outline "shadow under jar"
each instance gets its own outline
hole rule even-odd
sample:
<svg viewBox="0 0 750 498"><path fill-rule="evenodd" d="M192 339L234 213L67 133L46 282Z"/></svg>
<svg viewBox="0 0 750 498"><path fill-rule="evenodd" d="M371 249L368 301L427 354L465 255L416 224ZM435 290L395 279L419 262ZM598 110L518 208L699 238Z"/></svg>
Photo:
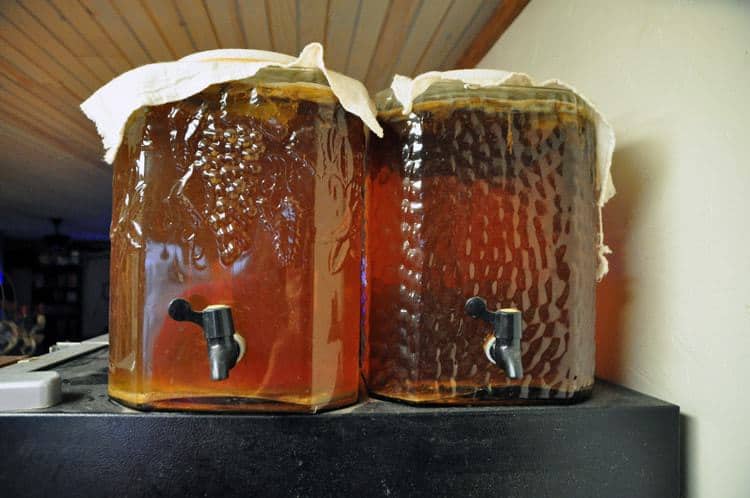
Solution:
<svg viewBox="0 0 750 498"><path fill-rule="evenodd" d="M502 86L472 89L457 81L435 83L416 99L411 112L405 115L390 89L377 95L379 117L385 128L385 139L372 141L366 184L366 216L367 300L365 373L368 389L375 395L413 403L454 404L488 404L574 401L589 394L594 382L594 315L599 217L595 189L595 129L588 106L571 91L541 88Z"/></svg>
<svg viewBox="0 0 750 498"><path fill-rule="evenodd" d="M159 409L315 412L352 403L358 399L360 338L362 189L364 165L365 135L361 119L344 111L319 70L266 68L252 78L213 86L183 101L141 109L130 120L114 166L111 278L109 394L118 401L137 408Z"/></svg>

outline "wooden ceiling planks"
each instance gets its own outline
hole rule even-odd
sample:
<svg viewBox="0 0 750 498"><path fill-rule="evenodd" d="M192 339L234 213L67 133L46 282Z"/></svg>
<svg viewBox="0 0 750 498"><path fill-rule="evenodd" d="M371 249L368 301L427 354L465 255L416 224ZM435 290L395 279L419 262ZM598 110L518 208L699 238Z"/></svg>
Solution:
<svg viewBox="0 0 750 498"><path fill-rule="evenodd" d="M15 130L27 136L23 141L18 143L18 148L34 150L34 154L24 156L29 158L38 157L44 151L57 151L76 159L76 168L83 168L87 170L96 168L94 156L88 154L70 142L46 125L45 121L31 118L18 106L13 105L7 102L3 102L4 114L10 122L4 125L3 129ZM3 150L5 156L9 155L9 151ZM42 146L33 144L38 141Z"/></svg>
<svg viewBox="0 0 750 498"><path fill-rule="evenodd" d="M186 24L179 14L172 0L162 0L143 3L144 8L149 11L150 17L152 21L168 46L171 53L175 54L175 58L180 58L190 54L197 50L190 34L186 28Z"/></svg>
<svg viewBox="0 0 750 498"><path fill-rule="evenodd" d="M238 13L245 37L246 43L245 47L263 50L272 50L272 45L265 0L245 0L238 3Z"/></svg>
<svg viewBox="0 0 750 498"><path fill-rule="evenodd" d="M87 84L76 74L72 72L63 64L34 42L32 38L3 16L0 20L0 38L4 43L3 52L14 65L21 67L32 65L40 67L45 74L42 81L57 81L69 94L78 99L83 99L96 88L96 84L91 82Z"/></svg>
<svg viewBox="0 0 750 498"><path fill-rule="evenodd" d="M1 80L0 85L1 94L0 103L13 117L17 124L22 124L27 128L35 130L36 134L43 136L51 135L63 139L66 152L70 147L72 151L80 152L79 157L92 164L98 162L99 151L96 143L90 138L96 138L96 134L82 128L76 123L69 121L53 107L38 100L34 101L29 101L24 94L9 86L7 80ZM29 109L36 115L45 116L42 120L29 117Z"/></svg>
<svg viewBox="0 0 750 498"><path fill-rule="evenodd" d="M432 38L435 32L444 21L454 0L422 0L410 30L398 57L393 65L385 72L407 75L411 75L425 50L425 47L429 47Z"/></svg>
<svg viewBox="0 0 750 498"><path fill-rule="evenodd" d="M35 94L28 91L29 89L15 80L8 74L4 72L0 74L0 98L11 100L29 109L32 115L41 116L60 124L65 132L72 132L69 138L73 140L84 139L79 142L87 146L95 145L95 143L91 143L91 139L96 137L95 131L92 138L93 126L82 126L82 121L77 117L73 118L69 115L62 113L68 107L51 104L46 99L40 98Z"/></svg>
<svg viewBox="0 0 750 498"><path fill-rule="evenodd" d="M483 23L483 26L476 35L472 37L472 41L460 58L456 61L456 66L460 68L470 68L475 66L486 54L499 38L522 11L529 2L529 0L504 0L502 4L496 9L488 20Z"/></svg>
<svg viewBox="0 0 750 498"><path fill-rule="evenodd" d="M360 10L355 26L345 73L360 80L365 80L370 63L377 47L377 43L390 6L388 0L362 0L360 4Z"/></svg>
<svg viewBox="0 0 750 498"><path fill-rule="evenodd" d="M17 168L20 163L23 167L27 178L38 184L39 188L44 188L48 182L54 182L56 188L76 188L65 183L66 178L76 176L82 179L92 179L102 177L103 172L111 178L111 171L104 167L93 167L89 164L81 161L77 156L59 148L49 147L47 140L23 127L10 125L0 128L0 136L6 137L6 141L2 149L7 157L13 159L15 166L10 164L6 167L0 168L3 178L7 180L7 169ZM31 157L27 152L27 147L33 147L39 151ZM44 199L32 198L28 201L44 203ZM13 182L7 184L13 187Z"/></svg>
<svg viewBox="0 0 750 498"><path fill-rule="evenodd" d="M145 9L139 0L111 0L112 6L116 11L124 20L153 62L160 62L174 60L176 56L164 40L147 9Z"/></svg>
<svg viewBox="0 0 750 498"><path fill-rule="evenodd" d="M450 19L452 22L442 22L437 28L429 44L423 53L414 70L416 74L436 69L439 69L441 61L446 55L460 39L461 34L471 21L475 13L482 5L482 0L459 0L453 2L447 14L446 19Z"/></svg>
<svg viewBox="0 0 750 498"><path fill-rule="evenodd" d="M303 0L298 3L298 51L307 44L313 42L320 42L327 46L327 29L329 25L330 17L329 5L333 0ZM348 3L355 5L359 4L358 0L348 0Z"/></svg>
<svg viewBox="0 0 750 498"><path fill-rule="evenodd" d="M35 54L44 54L44 59L39 60L53 61L56 66L57 70L62 70L67 73L69 81L85 94L107 81L106 76L101 77L75 57L35 16L21 5L14 2L1 3L0 10L4 18L18 30L22 35L15 39L11 38L10 43L14 44L18 49L25 52L27 46L33 46Z"/></svg>
<svg viewBox="0 0 750 498"><path fill-rule="evenodd" d="M199 51L215 49L219 48L219 41L216 33L203 0L173 0L176 9L185 24L185 28L190 34L195 46L195 49Z"/></svg>
<svg viewBox="0 0 750 498"><path fill-rule="evenodd" d="M84 116L80 112L77 107L78 100L70 97L67 93L58 93L63 91L52 83L46 84L39 79L34 79L35 72L32 65L28 65L24 68L29 74L19 70L4 58L0 57L0 71L3 78L13 82L24 90L30 100L38 101L51 105L73 122L82 123L86 121ZM89 122L83 127L93 129L93 125Z"/></svg>
<svg viewBox="0 0 750 498"><path fill-rule="evenodd" d="M245 38L240 23L240 19L238 13L238 3L234 0L213 0L205 4L207 8L210 20L214 28L221 48L233 48L245 46Z"/></svg>
<svg viewBox="0 0 750 498"><path fill-rule="evenodd" d="M483 0L470 22L459 36L457 41L449 51L442 62L439 66L439 70L448 70L456 68L456 62L465 52L485 25L496 9L501 4L501 0Z"/></svg>
<svg viewBox="0 0 750 498"><path fill-rule="evenodd" d="M23 106L16 102L9 100L2 101L4 115L8 116L15 126L15 127L32 133L32 135L41 139L47 144L76 158L84 165L91 163L92 156L88 154L86 149L74 141L65 138L65 134L53 126L50 126L47 120L41 120L30 117Z"/></svg>
<svg viewBox="0 0 750 498"><path fill-rule="evenodd" d="M385 22L380 33L375 52L369 67L365 81L369 89L380 90L389 82L392 76L382 69L389 66L399 52L402 45L408 34L409 28L421 2L412 0L392 0Z"/></svg>
<svg viewBox="0 0 750 498"><path fill-rule="evenodd" d="M0 5L0 103L6 110L0 122L0 134L4 144L18 142L0 158L0 169L20 164L42 163L78 171L103 169L101 144L93 126L79 110L79 103L112 77L139 65L179 58L195 51L223 48L251 48L284 52L295 56L306 43L320 40L326 47L326 61L331 68L363 81L373 93L386 87L395 72L411 76L423 71L475 64L529 0L1 0ZM68 174L54 174L63 181ZM5 205L0 194L0 207Z"/></svg>
<svg viewBox="0 0 750 498"><path fill-rule="evenodd" d="M291 0L279 2L268 0L163 0L155 3L138 0L17 0L3 3L0 13L0 37L8 44L0 53L0 65L23 75L17 80L27 94L18 100L35 110L65 101L62 111L49 114L67 127L72 120L76 133L82 132L85 120L74 106L104 82L120 72L139 63L180 57L197 49L251 45L264 49L278 48L274 45L298 46L317 38L328 43L328 62L331 67L367 80L372 89L385 86L393 72L409 74L424 68L448 67L469 42L453 43L460 33L478 33L486 16L495 10L498 0L364 0ZM445 60L427 65L433 54L445 54ZM460 13L458 24L451 19ZM44 103L34 106L33 101L39 99Z"/></svg>
<svg viewBox="0 0 750 498"><path fill-rule="evenodd" d="M110 69L111 73L116 75L128 70L133 66L123 55L120 49L113 44L110 37L94 19L90 12L86 10L80 2L72 2L68 0L52 0L50 4L55 7L62 20L70 25L72 31L76 33L80 39L84 40L90 49L90 53L81 46L81 59L97 58Z"/></svg>
<svg viewBox="0 0 750 498"><path fill-rule="evenodd" d="M117 70L107 63L106 59L97 52L92 44L73 27L63 12L53 4L45 0L23 0L22 6L45 27L48 32L52 34L59 44L73 59L79 61L93 73L94 73L99 81L106 82L117 74Z"/></svg>
<svg viewBox="0 0 750 498"><path fill-rule="evenodd" d="M290 54L296 54L298 51L297 28L298 30L297 15L297 4L296 0L266 0L266 10L269 17L268 20L272 44L272 50L279 52Z"/></svg>
<svg viewBox="0 0 750 498"><path fill-rule="evenodd" d="M119 12L109 0L79 0L88 13L95 21L109 36L114 44L119 47L123 55L129 62L132 67L150 63L154 61L125 19L121 16Z"/></svg>
<svg viewBox="0 0 750 498"><path fill-rule="evenodd" d="M361 1L341 0L330 0L327 15L328 24L325 37L326 57L326 62L333 69L340 72L345 72L346 67L349 56L355 29L357 25L357 17L360 11Z"/></svg>

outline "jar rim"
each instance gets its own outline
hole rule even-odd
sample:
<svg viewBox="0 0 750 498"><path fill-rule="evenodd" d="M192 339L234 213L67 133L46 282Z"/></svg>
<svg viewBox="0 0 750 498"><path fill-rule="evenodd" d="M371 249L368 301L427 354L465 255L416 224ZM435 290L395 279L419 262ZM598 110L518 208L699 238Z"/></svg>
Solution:
<svg viewBox="0 0 750 498"><path fill-rule="evenodd" d="M248 78L236 81L257 83L282 85L287 84L297 84L316 85L327 88L331 88L324 74L319 68L301 67L289 67L269 66L258 70L256 74Z"/></svg>
<svg viewBox="0 0 750 498"><path fill-rule="evenodd" d="M567 89L536 86L504 85L481 86L464 82L459 80L442 80L434 83L414 99L413 106L418 107L422 104L430 104L434 105L443 103L447 106L471 100L479 100L483 102L506 103L510 104L514 102L529 101L556 106L570 106L576 108L585 104L575 93ZM376 94L374 100L379 115L393 115L403 110L403 105L396 97L392 89L388 88Z"/></svg>
<svg viewBox="0 0 750 498"><path fill-rule="evenodd" d="M317 68L297 67L286 68L275 66L270 66L261 69L254 75L250 77L212 85L198 94L198 96L229 84L236 84L241 88L254 87L270 89L277 96L283 96L298 100L306 100L324 104L340 103L321 70Z"/></svg>

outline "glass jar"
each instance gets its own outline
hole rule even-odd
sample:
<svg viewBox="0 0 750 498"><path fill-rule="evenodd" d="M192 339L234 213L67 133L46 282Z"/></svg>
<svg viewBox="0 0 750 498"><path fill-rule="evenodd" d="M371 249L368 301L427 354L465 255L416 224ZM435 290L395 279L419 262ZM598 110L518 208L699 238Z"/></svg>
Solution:
<svg viewBox="0 0 750 498"><path fill-rule="evenodd" d="M358 399L360 330L362 193L365 135L361 120L343 109L319 69L265 68L249 79L214 85L186 100L142 109L131 116L114 165L113 221L111 231L110 396L127 405L151 409L284 411L312 412L353 403Z"/></svg>
<svg viewBox="0 0 750 498"><path fill-rule="evenodd" d="M595 130L589 107L571 91L545 88L502 86L476 88L455 80L435 83L415 99L411 112L406 115L390 89L377 95L378 115L385 128L385 139L372 142L366 182L368 339L364 363L367 386L374 395L415 403L469 404L576 400L588 395L594 382L594 314L599 216L595 193Z"/></svg>

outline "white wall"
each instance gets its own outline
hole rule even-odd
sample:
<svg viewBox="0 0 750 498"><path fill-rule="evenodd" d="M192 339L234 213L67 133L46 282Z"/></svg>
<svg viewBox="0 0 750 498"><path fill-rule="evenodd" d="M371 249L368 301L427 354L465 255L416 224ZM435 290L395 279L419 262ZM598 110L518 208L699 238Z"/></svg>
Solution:
<svg viewBox="0 0 750 498"><path fill-rule="evenodd" d="M539 80L555 77L574 85L598 106L616 129L618 144L612 166L618 194L605 209L605 233L616 254L611 259L611 274L599 285L597 374L680 405L685 419L685 489L690 497L749 497L750 485L750 2L729 2L533 0L478 66L527 72Z"/></svg>

